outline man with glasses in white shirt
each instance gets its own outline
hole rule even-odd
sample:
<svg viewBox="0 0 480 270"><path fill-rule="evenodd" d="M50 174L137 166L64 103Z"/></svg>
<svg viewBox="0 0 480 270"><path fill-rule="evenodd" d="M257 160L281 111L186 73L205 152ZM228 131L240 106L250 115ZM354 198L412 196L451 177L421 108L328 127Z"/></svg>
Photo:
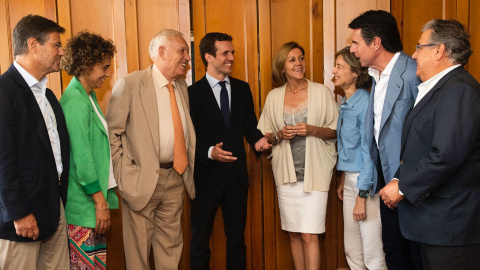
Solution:
<svg viewBox="0 0 480 270"><path fill-rule="evenodd" d="M0 269L69 269L67 232L63 208L66 202L69 167L69 139L62 110L53 92L46 87L47 79L46 75L60 70L59 66L63 51L59 36L66 31L55 22L37 15L29 15L22 18L13 30L13 45L15 61L0 78Z"/></svg>
<svg viewBox="0 0 480 270"><path fill-rule="evenodd" d="M418 86L419 92L413 108L407 116L403 127L402 140L401 164L395 176L399 181L392 181L379 192L383 199L392 209L398 205L400 225L403 234L406 238L420 243L424 269L480 269L480 182L478 178L480 170L480 84L463 68L472 53L468 36L463 25L457 21L435 19L425 25L413 57L417 63L417 74L423 82Z"/></svg>

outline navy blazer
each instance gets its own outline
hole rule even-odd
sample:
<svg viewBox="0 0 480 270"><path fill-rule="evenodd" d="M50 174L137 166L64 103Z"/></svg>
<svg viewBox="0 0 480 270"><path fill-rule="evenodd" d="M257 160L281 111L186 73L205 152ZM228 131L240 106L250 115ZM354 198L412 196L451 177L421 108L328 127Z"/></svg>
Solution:
<svg viewBox="0 0 480 270"><path fill-rule="evenodd" d="M416 62L408 55L402 51L394 65L390 74L382 113L378 146L378 150L374 135L374 115L375 79L373 82L369 105L367 112L365 124L365 131L371 157L377 169L373 171L373 186L372 190L376 191L378 176L377 170L382 170L386 183L388 183L393 177L400 164L401 131L405 116L412 107L418 93L418 86L421 81L416 75Z"/></svg>
<svg viewBox="0 0 480 270"><path fill-rule="evenodd" d="M60 214L60 197L65 205L66 201L69 168L70 144L64 117L62 110L54 94L50 89L46 89L46 96L55 114L60 142L63 171L59 184L57 169L47 129L44 119L34 95L23 78L12 64L9 69L0 77L0 238L15 241L33 241L33 239L21 237L16 234L13 222L31 213L35 216L39 230L38 240L44 240L51 236L57 230Z"/></svg>
<svg viewBox="0 0 480 270"><path fill-rule="evenodd" d="M445 75L420 101L408 114L403 128L402 139L401 165L395 175L399 180L399 188L406 196L399 204L399 218L401 230L405 238L427 244L448 246L459 245L480 244L480 84L462 67L458 67Z"/></svg>
<svg viewBox="0 0 480 270"><path fill-rule="evenodd" d="M263 135L257 128L257 119L254 110L253 100L249 85L243 81L230 77L231 91L231 101L230 128L227 129L218 104L206 77L203 78L188 88L190 104L190 108L191 118L195 129L197 141L196 145L194 173L195 185L196 193L200 195L216 195L221 191L225 184L226 178L230 169L234 169L243 186L247 189L249 185L244 142L244 136L248 143L253 146ZM208 151L211 146L215 146L218 142L223 142L223 150L232 152L234 156L238 158L234 163L225 163L209 159L208 156Z"/></svg>

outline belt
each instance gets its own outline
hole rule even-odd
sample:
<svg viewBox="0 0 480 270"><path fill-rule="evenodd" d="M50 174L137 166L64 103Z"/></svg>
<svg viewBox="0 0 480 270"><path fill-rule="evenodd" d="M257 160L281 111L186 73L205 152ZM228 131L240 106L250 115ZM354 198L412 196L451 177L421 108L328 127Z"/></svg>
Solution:
<svg viewBox="0 0 480 270"><path fill-rule="evenodd" d="M173 162L168 162L166 163L160 163L160 168L165 169L169 169L173 167Z"/></svg>

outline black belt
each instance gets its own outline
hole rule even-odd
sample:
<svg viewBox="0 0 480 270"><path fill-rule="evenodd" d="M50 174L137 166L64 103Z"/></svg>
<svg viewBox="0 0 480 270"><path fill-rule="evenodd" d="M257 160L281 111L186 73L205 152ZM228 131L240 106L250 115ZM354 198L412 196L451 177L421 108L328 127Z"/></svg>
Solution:
<svg viewBox="0 0 480 270"><path fill-rule="evenodd" d="M173 162L168 162L166 163L160 163L160 168L165 169L169 169L173 167Z"/></svg>

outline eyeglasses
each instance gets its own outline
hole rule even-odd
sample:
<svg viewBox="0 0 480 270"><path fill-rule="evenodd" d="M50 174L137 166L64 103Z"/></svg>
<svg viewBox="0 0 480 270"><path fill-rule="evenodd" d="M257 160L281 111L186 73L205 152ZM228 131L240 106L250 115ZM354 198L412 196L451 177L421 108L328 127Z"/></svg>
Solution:
<svg viewBox="0 0 480 270"><path fill-rule="evenodd" d="M54 47L58 50L62 49L62 43L60 42L56 43L51 43L53 46Z"/></svg>
<svg viewBox="0 0 480 270"><path fill-rule="evenodd" d="M433 44L429 43L431 44L425 44L421 45L419 44L415 46L417 51L421 48L423 47L427 47L439 45L437 44Z"/></svg>

